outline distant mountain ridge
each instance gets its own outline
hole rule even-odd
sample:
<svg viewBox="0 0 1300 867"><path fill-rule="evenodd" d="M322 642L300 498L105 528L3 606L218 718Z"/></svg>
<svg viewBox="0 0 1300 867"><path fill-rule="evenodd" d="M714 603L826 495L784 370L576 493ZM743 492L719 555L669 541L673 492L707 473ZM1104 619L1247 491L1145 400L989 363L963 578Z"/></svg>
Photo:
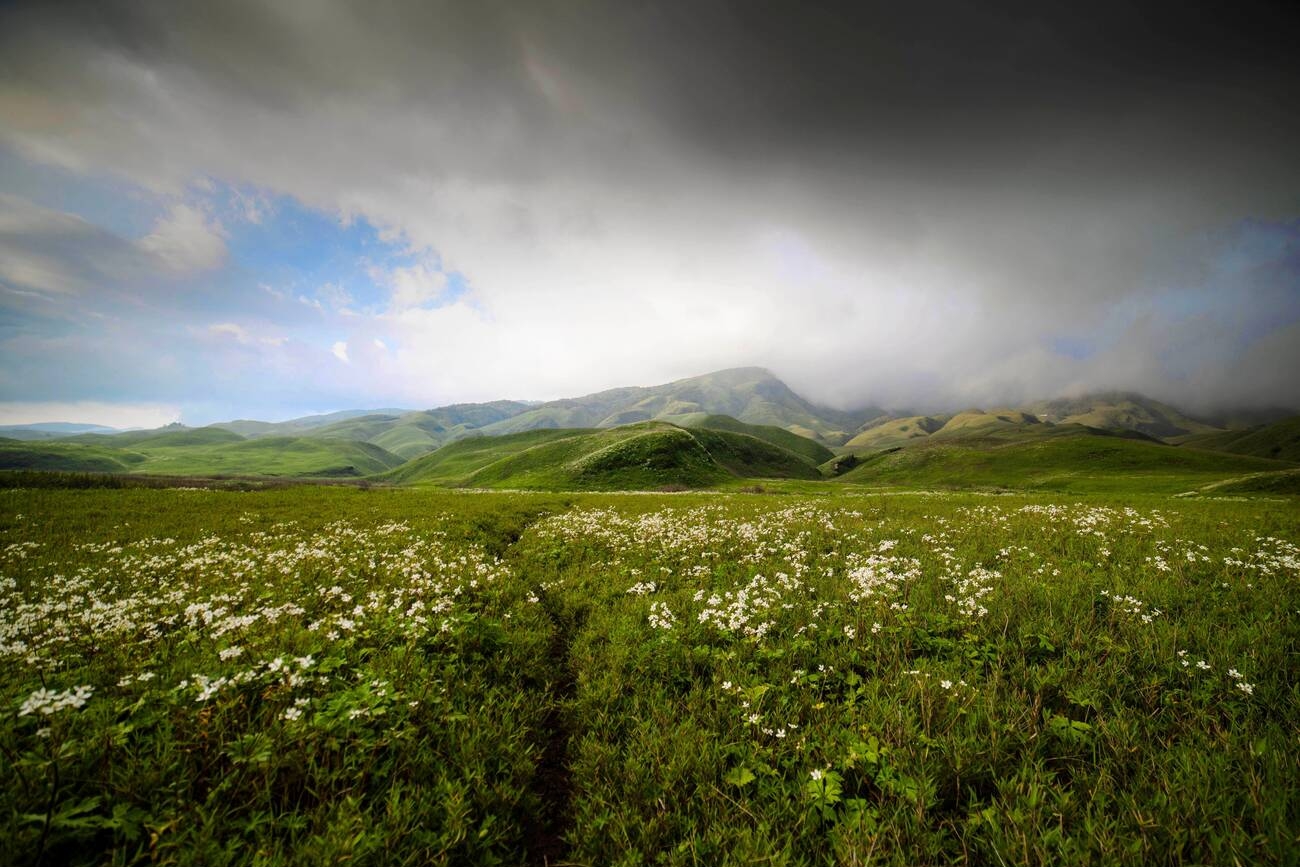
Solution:
<svg viewBox="0 0 1300 867"><path fill-rule="evenodd" d="M824 480L869 486L1004 487L1117 490L1140 476L1148 489L1179 493L1227 482L1281 494L1295 486L1294 468L1300 461L1300 415L1245 430L1222 430L1139 394L1112 392L946 414L891 413L874 406L850 412L817 406L762 368L736 368L649 387L626 387L541 404L506 400L419 410L345 411L273 423L245 419L193 429L177 423L153 430L87 434L71 424L66 435L34 441L0 437L0 469L201 477L367 478L381 483L572 490L618 490L739 485L748 478L814 484Z"/></svg>
<svg viewBox="0 0 1300 867"><path fill-rule="evenodd" d="M349 410L276 422L244 419L210 425L206 430L223 430L243 438L296 437L372 444L406 461L455 441L476 436L498 436L543 429L597 429L658 420L693 428L701 419L729 417L745 424L778 429L820 445L858 453L934 441L1053 436L1069 432L1119 432L1202 448L1216 448L1233 438L1213 436L1225 430L1163 403L1132 392L1113 391L1036 401L1016 407L928 415L898 414L872 406L849 412L820 406L798 395L771 372L758 366L723 370L658 385L615 388L582 396L539 403L509 400L457 404L424 410L399 409ZM87 434L80 425L41 425L26 433L0 431L0 437L127 444L139 437L168 430L117 433L102 428ZM1231 418L1254 419L1254 415L1237 413ZM1266 417L1274 419L1279 411L1270 410Z"/></svg>

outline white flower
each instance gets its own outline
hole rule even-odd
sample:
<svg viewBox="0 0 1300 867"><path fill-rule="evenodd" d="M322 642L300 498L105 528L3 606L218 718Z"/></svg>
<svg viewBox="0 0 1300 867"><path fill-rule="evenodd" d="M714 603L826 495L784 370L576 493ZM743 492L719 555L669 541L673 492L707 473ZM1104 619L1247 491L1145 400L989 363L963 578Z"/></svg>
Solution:
<svg viewBox="0 0 1300 867"><path fill-rule="evenodd" d="M302 715L302 710L298 707L290 707L283 711L282 716L283 719L293 721L300 719Z"/></svg>
<svg viewBox="0 0 1300 867"><path fill-rule="evenodd" d="M42 688L35 691L24 701L19 711L19 716L26 716L36 712L48 716L67 708L79 709L85 705L93 693L93 687L87 685L60 692Z"/></svg>

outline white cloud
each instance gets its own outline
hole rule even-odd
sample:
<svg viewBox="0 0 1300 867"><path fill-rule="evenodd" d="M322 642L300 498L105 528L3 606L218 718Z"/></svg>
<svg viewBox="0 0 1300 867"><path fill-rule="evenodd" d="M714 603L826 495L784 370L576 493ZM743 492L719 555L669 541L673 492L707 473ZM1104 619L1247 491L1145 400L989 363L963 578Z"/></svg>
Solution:
<svg viewBox="0 0 1300 867"><path fill-rule="evenodd" d="M138 242L140 248L155 257L172 270L181 273L210 270L223 262L227 253L224 237L225 231L219 222L212 220L202 211L194 206L178 203L156 221L152 232Z"/></svg>
<svg viewBox="0 0 1300 867"><path fill-rule="evenodd" d="M389 307L393 312L400 312L413 308L424 307L440 298L447 289L447 275L423 262L415 265L396 268L386 273L380 272L371 275L390 289Z"/></svg>
<svg viewBox="0 0 1300 867"><path fill-rule="evenodd" d="M0 402L0 424L16 425L58 422L93 424L117 428L155 428L180 420L181 412L178 406L143 403L113 403L84 401L80 402Z"/></svg>
<svg viewBox="0 0 1300 867"><path fill-rule="evenodd" d="M343 341L336 341L331 348L331 352L336 358L345 363L349 363L348 346L347 342Z"/></svg>
<svg viewBox="0 0 1300 867"><path fill-rule="evenodd" d="M209 333L215 336L227 336L242 344L248 344L252 343L252 338L247 329L235 323L226 322L210 325L208 329Z"/></svg>

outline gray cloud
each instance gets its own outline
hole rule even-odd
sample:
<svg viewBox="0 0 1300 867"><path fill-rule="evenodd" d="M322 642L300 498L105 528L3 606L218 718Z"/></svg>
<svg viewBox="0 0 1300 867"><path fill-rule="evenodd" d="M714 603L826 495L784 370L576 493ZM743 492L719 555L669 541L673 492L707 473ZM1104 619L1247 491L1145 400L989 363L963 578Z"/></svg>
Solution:
<svg viewBox="0 0 1300 867"><path fill-rule="evenodd" d="M548 397L632 382L646 383L730 364L765 363L811 396L843 405L877 402L930 407L999 402L1091 387L1135 388L1194 405L1300 401L1296 346L1300 180L1296 27L1280 5L1244 4L1208 11L1183 4L1090 4L1058 9L961 4L376 3L22 4L0 14L0 142L35 160L118 176L173 197L205 175L290 195L316 208L363 216L470 277L472 297L434 311L394 308L348 336L351 347L391 332L403 348L341 374L362 389L381 370L396 396L412 400ZM81 274L88 258L70 249L50 260ZM1238 234L1275 242L1244 254L1234 246ZM1224 269L1236 255L1252 267ZM1094 352L1061 351L1062 340Z"/></svg>

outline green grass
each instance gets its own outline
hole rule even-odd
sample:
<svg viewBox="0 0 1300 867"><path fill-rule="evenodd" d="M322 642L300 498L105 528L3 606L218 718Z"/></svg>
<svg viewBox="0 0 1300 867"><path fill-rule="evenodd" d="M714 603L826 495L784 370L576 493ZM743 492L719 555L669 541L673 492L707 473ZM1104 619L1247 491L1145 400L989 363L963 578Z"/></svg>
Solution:
<svg viewBox="0 0 1300 867"><path fill-rule="evenodd" d="M79 443L0 440L0 469L13 470L35 470L81 472L118 473L128 472L146 458L142 455L122 449L107 448Z"/></svg>
<svg viewBox="0 0 1300 867"><path fill-rule="evenodd" d="M945 419L927 416L913 416L896 419L885 420L868 428L847 441L843 447L852 450L881 449L905 445L917 439L923 439L943 427Z"/></svg>
<svg viewBox="0 0 1300 867"><path fill-rule="evenodd" d="M765 441L803 457L815 467L833 458L833 452L817 441L776 426L748 424L726 415L692 413L679 416L670 416L664 419L685 428L727 431L744 434Z"/></svg>
<svg viewBox="0 0 1300 867"><path fill-rule="evenodd" d="M1295 611L1300 610L1300 506L1294 501L1175 500L1163 496L869 493L795 479L817 495L504 493L304 486L265 491L0 489L0 839L0 864L687 864L1079 865L1292 864L1300 859L1300 760L1295 745L1300 699ZM684 434L649 428L622 444Z"/></svg>
<svg viewBox="0 0 1300 867"><path fill-rule="evenodd" d="M497 437L460 440L383 476L385 480L402 483L551 490L652 490L668 486L694 488L714 486L739 478L819 478L817 470L802 457L767 441L742 433L703 429L688 430L662 422L650 422L607 429L539 430Z"/></svg>
<svg viewBox="0 0 1300 867"><path fill-rule="evenodd" d="M1000 441L959 440L947 443L932 442L861 458L861 465L839 477L837 482L894 487L962 488L1125 493L1179 493L1248 473L1284 469L1287 464L1251 457L1220 454L1111 436L1073 435L1063 431L1056 435Z"/></svg>
<svg viewBox="0 0 1300 867"><path fill-rule="evenodd" d="M1229 431L1199 435L1186 438L1184 446L1300 463L1300 417L1293 417L1267 425L1243 431Z"/></svg>
<svg viewBox="0 0 1300 867"><path fill-rule="evenodd" d="M484 467L524 450L559 439L575 436L582 431L563 429L541 429L509 435L469 437L446 445L431 453L403 464L382 476L384 480L399 484L433 484L462 487L476 472Z"/></svg>
<svg viewBox="0 0 1300 867"><path fill-rule="evenodd" d="M401 459L370 443L297 437L266 437L249 441L222 429L205 428L147 436L123 435L95 442L39 442L0 445L0 469L15 470L41 469L74 472L124 472L179 476L233 475L303 477L362 477L382 472L401 464ZM119 448L99 443L118 442Z"/></svg>

